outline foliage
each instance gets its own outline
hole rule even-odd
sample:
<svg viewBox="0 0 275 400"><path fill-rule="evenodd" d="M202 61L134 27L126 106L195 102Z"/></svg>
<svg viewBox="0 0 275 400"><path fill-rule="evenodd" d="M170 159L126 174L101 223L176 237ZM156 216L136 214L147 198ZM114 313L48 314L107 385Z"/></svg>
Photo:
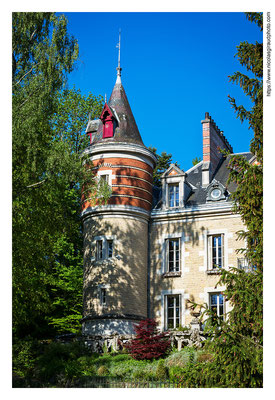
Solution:
<svg viewBox="0 0 275 400"><path fill-rule="evenodd" d="M192 161L192 165L194 166L200 162L202 161L200 157L198 158L199 157L195 157Z"/></svg>
<svg viewBox="0 0 275 400"><path fill-rule="evenodd" d="M51 310L51 301L48 288L53 256L50 245L56 240L55 230L65 229L64 218L69 211L67 200L62 203L63 209L60 215L54 214L55 210L61 211L59 203L64 196L64 192L53 191L53 187L60 188L60 175L58 170L55 175L47 173L46 165L49 164L50 146L52 135L50 128L50 119L55 111L56 103L56 95L65 81L67 75L72 69L78 54L77 42L67 34L67 21L63 16L57 17L52 13L13 13L12 37L13 83L12 101L13 115L13 328L15 333L22 336L28 333L35 335L44 328L41 320L43 315ZM54 182L49 178L55 176Z"/></svg>
<svg viewBox="0 0 275 400"><path fill-rule="evenodd" d="M99 367L97 371L97 374L100 376L105 376L109 374L109 372L108 368L104 365L103 365Z"/></svg>
<svg viewBox="0 0 275 400"><path fill-rule="evenodd" d="M183 350L174 352L167 357L165 361L165 365L170 368L170 367L175 366L179 367L183 367L189 363L190 359L190 349L185 347Z"/></svg>
<svg viewBox="0 0 275 400"><path fill-rule="evenodd" d="M68 194L71 208L71 217L72 223L68 232L60 232L59 237L53 245L53 251L55 256L53 280L51 289L52 303L54 309L51 314L47 319L55 328L57 332L67 332L80 333L81 326L80 321L82 314L82 289L83 285L82 278L83 273L82 269L83 259L82 248L83 244L79 218L77 212L80 208L80 204L81 188L84 183L89 185L96 186L91 174L83 171L82 162L79 156L88 144L87 136L85 133L85 128L88 112L90 112L90 117L95 118L98 114L102 106L102 96L97 98L90 93L87 97L82 95L80 91L73 88L59 92L57 110L51 121L55 145L66 142L67 146L66 156L69 158L71 169L69 173L72 178L75 177L75 182L71 180L70 185L71 189ZM109 197L109 193L102 195L103 188L98 184L96 196L101 192L102 199Z"/></svg>
<svg viewBox="0 0 275 400"><path fill-rule="evenodd" d="M156 378L161 381L164 380L168 379L169 375L169 371L168 369L165 365L165 361L162 359L160 360L159 360L156 372Z"/></svg>
<svg viewBox="0 0 275 400"><path fill-rule="evenodd" d="M82 365L78 359L87 355L87 349L80 343L76 342L65 344L54 342L39 342L30 337L18 340L13 344L13 387L24 387L28 386L33 387L41 387L58 384L59 379L65 382L74 377L82 375Z"/></svg>
<svg viewBox="0 0 275 400"><path fill-rule="evenodd" d="M213 360L213 354L212 354L208 352L204 351L200 353L199 352L197 359L198 362L212 362Z"/></svg>
<svg viewBox="0 0 275 400"><path fill-rule="evenodd" d="M24 339L17 342L13 343L12 351L13 359L12 358L13 363L12 368L13 366L13 374L21 378L25 378L31 376L33 372L35 363L35 356L37 348L37 342L32 340L29 336Z"/></svg>
<svg viewBox="0 0 275 400"><path fill-rule="evenodd" d="M62 331L77 332L81 313L82 245L81 227L78 215L80 208L80 189L88 174L83 173L82 163L79 155L86 145L85 122L89 110L93 117L97 116L103 100L90 95L85 98L79 91L64 89L68 73L72 71L78 56L78 46L76 40L67 33L67 19L62 15L57 17L54 13L13 13L12 40L12 68L13 149L13 331L16 336L23 337L28 334L38 337L50 336Z"/></svg>
<svg viewBox="0 0 275 400"><path fill-rule="evenodd" d="M132 357L137 360L148 360L157 359L166 355L170 347L170 340L166 337L164 333L159 333L157 329L157 324L155 320L147 318L147 319L141 321L135 328L136 337L129 342L126 347L127 347Z"/></svg>
<svg viewBox="0 0 275 400"><path fill-rule="evenodd" d="M157 155L157 149L149 146L148 149L152 151L155 155L157 157L157 161L156 166L153 172L153 184L158 187L161 187L161 176L170 166L172 162L172 155L162 151L161 155ZM178 163L174 163L179 167L180 167Z"/></svg>
<svg viewBox="0 0 275 400"><path fill-rule="evenodd" d="M191 329L186 326L179 325L176 329L177 331L186 332L190 330Z"/></svg>
<svg viewBox="0 0 275 400"><path fill-rule="evenodd" d="M46 343L38 342L30 338L27 340L19 341L14 345L13 372L13 387L82 387L83 382L90 377L100 377L104 376L121 379L124 381L136 379L149 380L166 380L169 372L169 378L178 382L181 374L186 373L185 367L189 365L190 361L190 348L185 348L180 352L178 352L179 358L171 360L171 355L162 360L140 360L133 359L130 355L122 354L111 355L110 353L101 355L93 353L81 343L77 342L68 343L50 342ZM165 375L160 376L158 370L164 367ZM197 360L197 351L191 350L194 355L194 359Z"/></svg>
<svg viewBox="0 0 275 400"><path fill-rule="evenodd" d="M225 285L224 295L234 308L227 314L227 321L216 316L208 310L209 322L207 327L210 337L205 346L205 350L213 355L212 362L206 359L193 367L186 367L182 377L182 381L186 387L262 387L263 381L263 356L262 352L263 338L263 223L262 215L263 205L262 147L263 143L262 118L263 114L262 101L262 72L263 68L262 57L262 43L251 44L244 42L238 46L238 56L240 63L256 76L252 78L238 72L231 77L232 81L238 83L247 95L249 95L254 104L250 111L245 110L243 106L237 106L234 99L229 99L241 121L247 119L254 132L254 137L251 143L250 150L257 156L257 163L251 164L242 156L232 156L229 166L230 170L229 181L237 184L237 190L231 195L234 202L234 211L240 215L247 230L238 232L238 238L246 240L246 248L238 250L249 262L250 272L246 272L237 268L232 268L228 271L222 270L219 284ZM246 13L249 20L257 23L262 31L262 13Z"/></svg>
<svg viewBox="0 0 275 400"><path fill-rule="evenodd" d="M263 79L263 43L256 42L255 44L249 43L246 41L237 46L238 51L237 54L240 64L245 67L250 74L255 75L251 77L238 71L228 78L233 82L240 86L246 95L250 98L253 103L251 110L246 110L242 105L238 106L236 103L235 99L229 96L229 100L237 115L237 117L242 121L247 120L249 124L249 128L253 130L254 134L250 147L251 152L256 155L258 161L262 166L263 162ZM261 13L246 13L248 20L257 24L261 31L263 30L263 19Z"/></svg>

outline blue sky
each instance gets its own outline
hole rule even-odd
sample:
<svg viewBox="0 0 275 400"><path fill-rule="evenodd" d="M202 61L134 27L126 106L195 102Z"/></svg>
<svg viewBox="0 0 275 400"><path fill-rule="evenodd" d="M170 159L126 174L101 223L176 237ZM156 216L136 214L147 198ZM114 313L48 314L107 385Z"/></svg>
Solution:
<svg viewBox="0 0 275 400"><path fill-rule="evenodd" d="M131 13L122 12L112 13L66 12L69 32L78 39L80 50L80 57L77 68L69 77L69 86L75 85L84 94L91 92L96 95L105 95L109 98L116 79L118 33L121 28L121 54L122 82L145 145L157 147L158 153L165 151L172 154L173 158L185 171L191 167L193 158L202 156L202 130L201 121L207 110L233 147L234 152L248 151L252 134L246 123L241 124L228 101L228 95L235 97L240 104L251 107L249 100L238 86L229 82L228 76L238 70L246 72L234 56L237 52L236 47L241 41L253 42L262 41L263 33L240 12L225 12Z"/></svg>

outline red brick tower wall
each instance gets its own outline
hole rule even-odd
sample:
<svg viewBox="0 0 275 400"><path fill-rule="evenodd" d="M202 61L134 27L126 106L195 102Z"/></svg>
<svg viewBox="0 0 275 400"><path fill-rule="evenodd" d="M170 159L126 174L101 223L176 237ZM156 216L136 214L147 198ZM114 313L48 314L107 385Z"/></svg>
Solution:
<svg viewBox="0 0 275 400"><path fill-rule="evenodd" d="M103 171L112 171L112 178L111 183L112 193L110 198L107 203L111 205L125 205L139 207L145 209L146 211L150 211L152 206L152 192L153 172L153 168L146 162L130 158L124 157L101 158L93 161L94 167L95 167L94 172L96 174ZM82 200L82 211L86 210L89 207L95 206L95 205L89 195L89 192L84 192Z"/></svg>

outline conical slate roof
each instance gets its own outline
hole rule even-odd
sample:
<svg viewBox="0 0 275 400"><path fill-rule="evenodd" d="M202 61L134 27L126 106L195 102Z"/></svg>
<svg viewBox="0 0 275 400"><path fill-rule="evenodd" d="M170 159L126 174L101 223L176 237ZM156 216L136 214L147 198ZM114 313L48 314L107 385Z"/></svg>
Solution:
<svg viewBox="0 0 275 400"><path fill-rule="evenodd" d="M108 106L109 106L115 119L115 129L113 137L103 138L103 125L100 119L97 121L98 125L96 132L93 128L95 121L89 121L86 133L92 132L92 145L98 143L120 142L133 143L141 145L144 145L128 101L125 91L121 82L117 82L114 87L112 93L108 102Z"/></svg>

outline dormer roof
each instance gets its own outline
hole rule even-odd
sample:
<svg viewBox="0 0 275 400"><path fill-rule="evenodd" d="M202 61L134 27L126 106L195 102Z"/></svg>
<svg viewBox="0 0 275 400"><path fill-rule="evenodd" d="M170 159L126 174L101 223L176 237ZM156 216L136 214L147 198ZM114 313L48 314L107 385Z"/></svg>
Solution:
<svg viewBox="0 0 275 400"><path fill-rule="evenodd" d="M177 166L175 165L177 164L171 164L169 168L161 175L161 178L167 178L169 176L184 176L187 174Z"/></svg>

